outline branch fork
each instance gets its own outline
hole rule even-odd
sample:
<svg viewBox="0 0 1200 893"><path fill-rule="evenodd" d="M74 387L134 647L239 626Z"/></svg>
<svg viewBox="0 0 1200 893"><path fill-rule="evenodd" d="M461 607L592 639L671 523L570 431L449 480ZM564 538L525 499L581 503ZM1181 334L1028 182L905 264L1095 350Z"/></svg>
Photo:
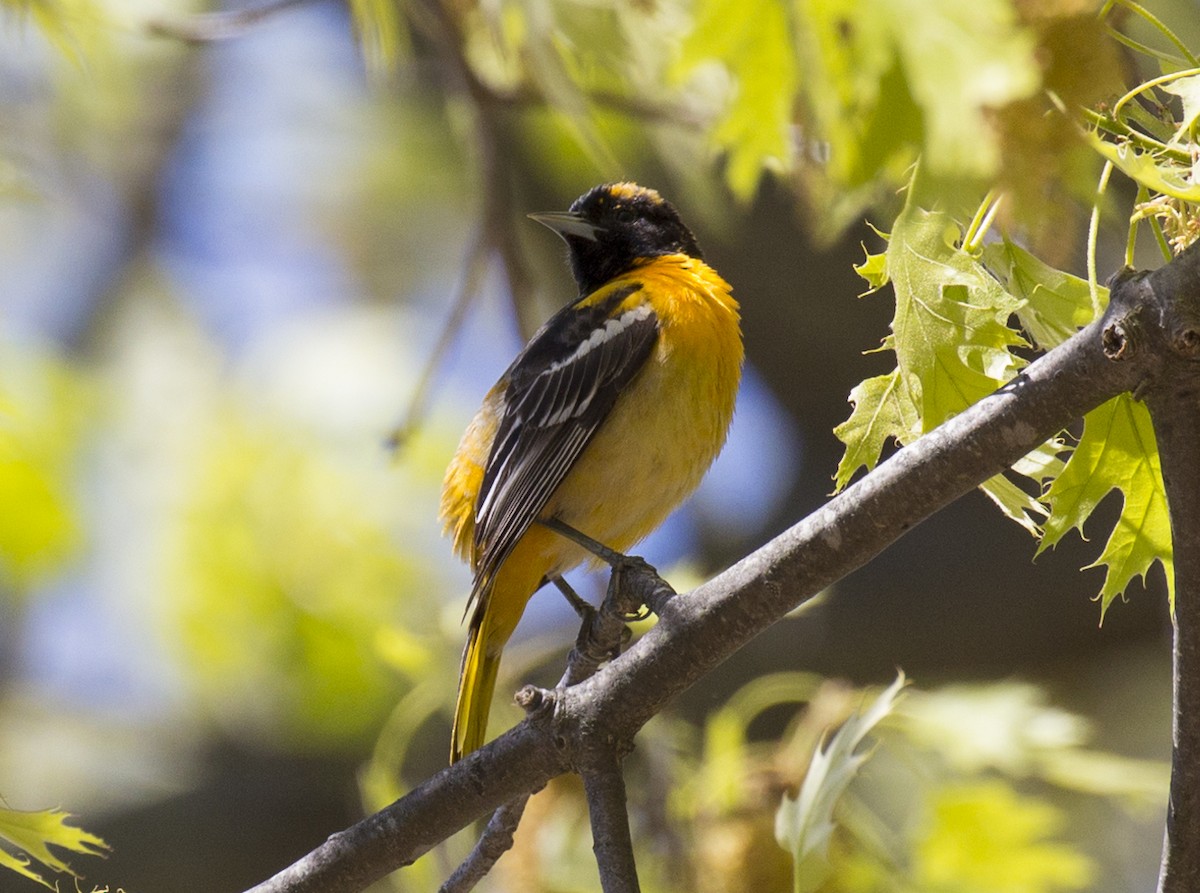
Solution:
<svg viewBox="0 0 1200 893"><path fill-rule="evenodd" d="M561 578L554 581L581 616L581 626L561 680L553 691L526 684L513 696L531 724L550 727L551 740L567 762L583 779L593 831L594 847L604 893L637 893L638 888L620 761L632 750L632 737L622 741L611 735L597 735L584 724L572 723L568 715L558 710L563 692L593 675L602 664L616 659L633 635L627 623L644 618L642 606L661 610L675 592L643 558L615 553L560 522L552 521L545 525L585 546L610 563L612 569L605 598L597 610L581 600ZM530 793L525 793L496 809L471 853L438 893L467 893L487 874L500 856L510 848Z"/></svg>

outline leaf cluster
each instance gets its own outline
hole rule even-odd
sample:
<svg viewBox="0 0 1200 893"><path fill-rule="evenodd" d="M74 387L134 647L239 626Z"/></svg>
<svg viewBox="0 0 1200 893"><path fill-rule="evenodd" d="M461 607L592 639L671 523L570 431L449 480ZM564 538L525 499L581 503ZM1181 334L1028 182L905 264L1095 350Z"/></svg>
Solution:
<svg viewBox="0 0 1200 893"><path fill-rule="evenodd" d="M896 369L861 383L851 394L854 412L835 432L847 447L835 479L840 490L859 468L874 468L890 442L906 444L1014 379L1031 351L1051 349L1099 314L1107 303L1107 291L1092 279L1079 279L1040 260L1011 235L985 238L1008 194L998 188L987 196L969 225L950 212L923 209L920 197L930 195L923 163L908 187L906 204L894 223L883 253L870 254L858 269L873 291L889 285L896 299L896 314L882 348L896 353ZM1099 595L1103 611L1158 561L1174 598L1169 519L1153 431L1146 408L1127 394L1088 414L1081 432L1062 434L983 487L1004 513L1040 539L1039 552L1058 543L1069 530L1079 529L1114 490L1122 496L1121 512L1095 564L1107 571ZM1116 101L1108 111L1083 114L1094 125L1084 136L1106 161L1095 200L1099 203L1113 166L1130 176L1139 187L1139 200L1129 217L1130 263L1139 221L1150 218L1160 245L1186 246L1196 213L1191 164L1182 164L1182 146L1193 146L1197 115L1190 68L1151 78ZM1159 103L1155 117L1140 100L1157 88L1169 89L1181 98L1174 108ZM1090 243L1094 253L1099 207L1097 203ZM1165 234L1161 217L1169 217L1170 238Z"/></svg>

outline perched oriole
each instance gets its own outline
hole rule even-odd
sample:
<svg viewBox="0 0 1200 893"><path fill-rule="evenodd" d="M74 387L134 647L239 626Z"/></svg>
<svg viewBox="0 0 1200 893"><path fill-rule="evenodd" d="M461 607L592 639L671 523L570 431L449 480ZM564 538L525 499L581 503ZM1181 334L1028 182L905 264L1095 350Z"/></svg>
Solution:
<svg viewBox="0 0 1200 893"><path fill-rule="evenodd" d="M544 324L492 388L465 433L446 474L440 512L457 551L475 571L468 609L473 606L461 670L451 749L451 762L482 745L502 651L534 591L590 558L585 549L536 521L555 519L620 552L651 532L696 486L724 444L739 385L743 353L737 305L726 282L704 262L694 237L673 207L655 191L628 182L597 186L576 200L567 212L529 215L563 236L580 296Z"/></svg>

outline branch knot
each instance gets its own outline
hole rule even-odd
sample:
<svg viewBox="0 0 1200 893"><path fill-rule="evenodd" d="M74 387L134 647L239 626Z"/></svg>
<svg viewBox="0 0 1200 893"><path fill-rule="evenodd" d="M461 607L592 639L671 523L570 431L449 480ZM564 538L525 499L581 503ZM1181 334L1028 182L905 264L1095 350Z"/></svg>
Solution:
<svg viewBox="0 0 1200 893"><path fill-rule="evenodd" d="M1102 334L1102 347L1106 357L1115 362L1128 359L1132 351L1131 341L1135 340L1131 337L1130 330L1126 327L1124 319L1118 319L1104 327Z"/></svg>

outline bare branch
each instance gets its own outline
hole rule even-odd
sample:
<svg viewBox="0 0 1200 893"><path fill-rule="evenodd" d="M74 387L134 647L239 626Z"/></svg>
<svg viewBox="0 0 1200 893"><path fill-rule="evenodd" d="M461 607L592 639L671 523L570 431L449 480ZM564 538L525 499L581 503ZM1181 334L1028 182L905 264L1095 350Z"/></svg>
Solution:
<svg viewBox="0 0 1200 893"><path fill-rule="evenodd" d="M566 670L556 689L561 690L592 676L601 664L616 657L630 637L627 621L644 603L659 605L675 593L648 564L641 559L614 553L570 527L556 521L546 525L572 539L586 540L585 547L605 549L614 565L605 599L598 611L586 605L576 643L568 657ZM497 809L470 855L442 888L441 893L465 893L473 888L511 846L529 795L525 794ZM517 693L517 702L530 714L551 710L558 694L527 686ZM563 581L557 580L567 594L571 590ZM623 788L620 808L624 810ZM623 814L621 820L627 826L627 819Z"/></svg>
<svg viewBox="0 0 1200 893"><path fill-rule="evenodd" d="M1167 372L1145 392L1155 430L1171 519L1175 582L1172 770L1166 834L1159 883L1160 893L1183 893L1200 889L1200 772L1200 245L1184 253L1170 265L1142 280L1148 299L1159 311L1153 345L1168 362Z"/></svg>
<svg viewBox="0 0 1200 893"><path fill-rule="evenodd" d="M269 18L288 8L314 0L263 0L263 2L237 10L191 14L186 16L153 19L146 24L146 31L155 36L165 37L196 44L210 43L239 37Z"/></svg>
<svg viewBox="0 0 1200 893"><path fill-rule="evenodd" d="M569 770L564 754L546 728L547 715L539 713L482 749L439 772L398 801L344 831L333 835L315 850L270 879L252 888L253 893L342 893L362 890L392 871L404 867L453 834L507 802L544 785L547 780Z"/></svg>
<svg viewBox="0 0 1200 893"><path fill-rule="evenodd" d="M401 449L423 421L428 408L430 388L434 374L440 365L445 354L463 328L468 312L481 292L480 285L487 259L487 246L481 234L477 233L472 239L468 250L465 271L448 317L410 397L409 403L402 418L388 438L387 445L393 452Z"/></svg>
<svg viewBox="0 0 1200 893"><path fill-rule="evenodd" d="M581 769L589 811L593 840L593 850L598 866L603 893L640 893L629 825L625 787L615 741L600 742L600 749L592 759L592 764Z"/></svg>
<svg viewBox="0 0 1200 893"><path fill-rule="evenodd" d="M479 840L469 856L440 888L439 893L469 893L488 873L500 857L512 847L514 835L526 807L530 794L526 792L502 806L494 812Z"/></svg>

